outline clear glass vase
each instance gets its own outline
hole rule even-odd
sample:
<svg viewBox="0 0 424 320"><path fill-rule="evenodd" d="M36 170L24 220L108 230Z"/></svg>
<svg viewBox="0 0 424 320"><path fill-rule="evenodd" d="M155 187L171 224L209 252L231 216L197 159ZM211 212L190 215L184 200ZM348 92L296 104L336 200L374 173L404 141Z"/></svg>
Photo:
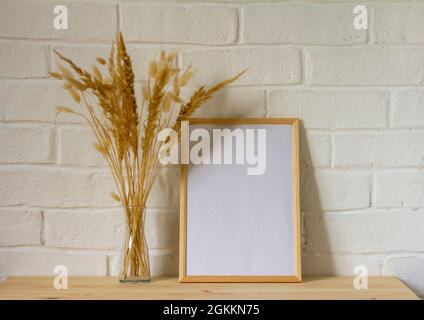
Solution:
<svg viewBox="0 0 424 320"><path fill-rule="evenodd" d="M145 237L145 229L144 227L145 207L138 214L130 211L132 209L125 209L126 219L124 234L124 241L121 258L121 270L119 279L121 283L134 283L147 282L151 280L148 246Z"/></svg>

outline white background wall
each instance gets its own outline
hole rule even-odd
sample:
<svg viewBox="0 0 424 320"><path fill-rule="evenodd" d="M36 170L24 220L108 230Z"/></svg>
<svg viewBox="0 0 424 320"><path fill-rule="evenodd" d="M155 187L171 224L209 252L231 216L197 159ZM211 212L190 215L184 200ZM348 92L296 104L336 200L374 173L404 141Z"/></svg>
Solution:
<svg viewBox="0 0 424 320"><path fill-rule="evenodd" d="M355 264L366 265L371 274L396 274L419 294L424 296L424 5L413 1L365 2L369 10L369 29L358 31L353 28L353 9L357 2L352 1L260 3L236 1L181 2L141 1L0 1L0 272L7 274L52 274L54 264L66 264L72 274L112 275L117 273L122 231L121 211L109 197L113 184L104 162L91 148L92 137L84 124L75 118L64 116L54 123L54 105L74 105L59 83L47 75L55 67L52 50L57 49L88 68L96 55L106 55L115 32L122 29L128 42L139 81L144 80L146 62L162 48L169 49L180 48L180 65L194 64L199 73L196 83L218 81L249 66L249 72L235 85L216 97L198 116L275 117L295 116L302 119L302 203L304 223L303 268L305 274L352 274ZM178 167L162 169L149 203L148 233L153 274L176 274L178 256ZM69 9L69 31L57 31L52 28L53 6L64 3Z"/></svg>

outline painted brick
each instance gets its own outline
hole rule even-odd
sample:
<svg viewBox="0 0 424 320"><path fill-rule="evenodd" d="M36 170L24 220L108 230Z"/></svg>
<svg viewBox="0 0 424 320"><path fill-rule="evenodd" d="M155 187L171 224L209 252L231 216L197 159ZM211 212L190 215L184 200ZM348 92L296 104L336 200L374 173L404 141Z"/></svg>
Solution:
<svg viewBox="0 0 424 320"><path fill-rule="evenodd" d="M424 5L420 4L394 4L376 5L374 8L374 25L375 41L378 43L405 43L420 44L424 43L424 36L421 31L424 27Z"/></svg>
<svg viewBox="0 0 424 320"><path fill-rule="evenodd" d="M383 258L382 255L342 254L314 254L302 253L302 273L306 275L328 275L351 276L355 276L354 270L355 266L361 265L367 267L368 275L379 275Z"/></svg>
<svg viewBox="0 0 424 320"><path fill-rule="evenodd" d="M123 244L124 216L122 208L111 210L88 210L84 209L76 210L47 210L44 215L45 245L53 247L91 249L120 249ZM178 246L178 221L179 219L178 210L148 209L146 213L146 240L150 249L163 249Z"/></svg>
<svg viewBox="0 0 424 320"><path fill-rule="evenodd" d="M36 1L21 1L2 1L0 13L0 36L21 38L42 39L79 40L105 40L110 41L114 36L117 29L117 12L116 5L105 3L80 3L73 1L61 1L60 3L49 1L40 0ZM53 11L54 7L59 4L67 6L68 12L68 30L56 30L52 24L56 15Z"/></svg>
<svg viewBox="0 0 424 320"><path fill-rule="evenodd" d="M424 127L424 92L416 91L402 91L394 94L393 105L391 116L391 125L394 127L408 128L415 127Z"/></svg>
<svg viewBox="0 0 424 320"><path fill-rule="evenodd" d="M330 85L341 86L345 85L366 86L372 85L391 86L403 86L422 85L424 82L424 50L421 48L379 47L365 48L312 48L308 49L309 57L307 61L308 79L309 83L316 85Z"/></svg>
<svg viewBox="0 0 424 320"><path fill-rule="evenodd" d="M0 163L51 163L54 159L54 144L54 135L51 129L47 127L40 126L4 125L0 125L0 135L2 138L0 141Z"/></svg>
<svg viewBox="0 0 424 320"><path fill-rule="evenodd" d="M147 207L154 208L178 208L179 202L179 167L170 167L166 168L163 168L158 174L153 186L147 202Z"/></svg>
<svg viewBox="0 0 424 320"><path fill-rule="evenodd" d="M93 145L96 141L95 137L90 128L78 128L67 127L59 129L59 137L60 141L59 146L60 153L59 164L78 166L106 166L107 163L100 153L93 148Z"/></svg>
<svg viewBox="0 0 424 320"><path fill-rule="evenodd" d="M107 249L120 248L122 245L123 223L123 215L121 211L109 212L91 212L78 210L76 213L71 210L63 211L47 210L44 215L45 245L53 247L96 249Z"/></svg>
<svg viewBox="0 0 424 320"><path fill-rule="evenodd" d="M53 122L55 119L55 106L63 105L75 108L75 110L80 110L75 107L75 103L66 91L62 87L61 83L58 80L57 83L39 83L35 82L14 84L0 84L0 110L2 117L5 121L42 121ZM58 122L82 122L81 118L70 114L62 114L57 119Z"/></svg>
<svg viewBox="0 0 424 320"><path fill-rule="evenodd" d="M197 84L209 84L229 78L248 68L248 70L235 84L254 84L258 85L273 84L299 84L302 80L301 52L297 49L291 48L265 47L244 47L242 48L236 48L205 50L200 50L182 51L182 57L184 66L191 64L195 67L198 72L195 78Z"/></svg>
<svg viewBox="0 0 424 320"><path fill-rule="evenodd" d="M269 95L269 111L268 113L270 117L296 117L302 120L305 128L331 129L334 128L378 128L387 126L387 121L388 95L382 92L370 91L323 91L287 90L272 90Z"/></svg>
<svg viewBox="0 0 424 320"><path fill-rule="evenodd" d="M38 44L22 43L11 41L0 41L0 77L9 78L40 78L47 77L48 70L47 59L47 49L42 45Z"/></svg>
<svg viewBox="0 0 424 320"><path fill-rule="evenodd" d="M260 89L250 89L233 87L229 87L217 93L214 97L199 108L193 115L193 117L238 117L242 118L247 117L263 117L265 113L265 91Z"/></svg>
<svg viewBox="0 0 424 320"><path fill-rule="evenodd" d="M313 215L305 217L305 222L307 249L312 251L331 252L348 252L355 253L409 250L413 251L420 250L424 244L424 238L422 235L424 231L424 216L423 212L393 211L371 211L367 210L365 211L351 213L347 212L337 213L328 213L317 216Z"/></svg>
<svg viewBox="0 0 424 320"><path fill-rule="evenodd" d="M329 134L325 134L317 132L312 132L308 130L307 132L301 131L300 136L301 159L301 163L306 166L329 166L331 163L331 138Z"/></svg>
<svg viewBox="0 0 424 320"><path fill-rule="evenodd" d="M243 8L244 33L243 38L244 42L265 44L269 43L298 44L342 45L355 44L362 44L367 42L367 30L356 30L353 25L353 19L352 6L348 5L299 4L285 3L280 5L270 4L250 5Z"/></svg>
<svg viewBox="0 0 424 320"><path fill-rule="evenodd" d="M5 206L18 205L56 207L83 207L90 206L105 207L117 205L115 201L111 199L110 192L116 190L112 178L107 172L81 171L76 171L74 168L70 169L60 169L44 167L28 168L21 167L13 168L6 167L0 169L0 175L2 182L0 185L0 203Z"/></svg>
<svg viewBox="0 0 424 320"><path fill-rule="evenodd" d="M224 6L189 6L176 4L162 5L136 4L124 4L122 7L123 30L129 41L156 42L170 42L200 44L227 44L232 43L236 40L237 34L237 13L234 9Z"/></svg>
<svg viewBox="0 0 424 320"><path fill-rule="evenodd" d="M166 251L162 253L162 252L153 253L150 259L152 274L153 277L158 276L164 276L177 275L178 271L178 253L175 251L168 252Z"/></svg>
<svg viewBox="0 0 424 320"><path fill-rule="evenodd" d="M371 179L368 173L343 171L333 171L329 169L324 169L312 170L302 170L301 187L302 208L307 211L326 210L343 210L365 208L369 207L370 202Z"/></svg>
<svg viewBox="0 0 424 320"><path fill-rule="evenodd" d="M63 265L67 267L68 275L88 276L89 275L102 276L106 275L107 269L106 260L106 256L102 254L86 252L82 253L61 252L35 248L34 249L14 250L4 250L0 251L0 272L10 276L17 275L41 275L52 276L52 282L53 280L55 265Z"/></svg>
<svg viewBox="0 0 424 320"><path fill-rule="evenodd" d="M146 239L148 243L149 248L156 249L164 249L172 247L178 247L179 231L179 211L176 209L169 210L157 209L148 209L146 213Z"/></svg>
<svg viewBox="0 0 424 320"><path fill-rule="evenodd" d="M335 157L335 166L420 166L424 164L424 133L420 132L391 132L389 133L370 133L336 134L334 139Z"/></svg>
<svg viewBox="0 0 424 320"><path fill-rule="evenodd" d="M424 172L421 170L409 170L405 171L393 172L391 171L383 172L376 174L375 183L375 207L391 208L390 207L394 208L398 207L413 208L424 207Z"/></svg>
<svg viewBox="0 0 424 320"><path fill-rule="evenodd" d="M74 207L80 208L89 206L98 207L109 207L117 205L115 201L111 199L110 192L115 192L116 188L112 178L108 171L76 171L74 168L66 169L43 168L34 169L26 168L0 168L0 177L4 183L0 185L0 202L4 205L21 205L55 207L67 208ZM159 171L157 178L152 188L147 205L150 207L167 208L177 208L179 199L179 187L178 182L179 172L178 168L165 168Z"/></svg>
<svg viewBox="0 0 424 320"><path fill-rule="evenodd" d="M12 208L8 209L0 209L0 246L27 245L37 245L41 244L41 228L42 222L40 210L35 210L31 209L27 210L23 209L16 209Z"/></svg>
<svg viewBox="0 0 424 320"><path fill-rule="evenodd" d="M57 51L74 61L77 65L91 72L93 64L99 67L99 68L105 77L108 71L106 67L99 65L96 61L96 57L102 57L106 59L110 56L111 45L101 45L97 46L60 46L54 47ZM145 47L141 48L137 47L137 48L128 45L127 49L132 61L132 65L136 81L147 80L147 68L150 61L158 57L160 53L160 48ZM60 63L59 59L55 57L54 59L55 63L53 67L57 71L56 63ZM174 48L164 48L167 52L171 52Z"/></svg>

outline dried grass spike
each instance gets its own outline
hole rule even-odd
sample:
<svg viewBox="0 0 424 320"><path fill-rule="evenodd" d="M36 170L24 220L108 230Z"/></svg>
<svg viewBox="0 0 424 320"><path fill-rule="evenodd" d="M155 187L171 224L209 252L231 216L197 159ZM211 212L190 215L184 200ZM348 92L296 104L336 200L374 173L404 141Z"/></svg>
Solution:
<svg viewBox="0 0 424 320"><path fill-rule="evenodd" d="M74 100L78 103L80 103L81 99L81 98L77 91L71 87L67 90L71 93L70 94Z"/></svg>
<svg viewBox="0 0 424 320"><path fill-rule="evenodd" d="M106 65L106 60L105 59L101 57L97 57L96 60L97 60L99 64L104 65Z"/></svg>
<svg viewBox="0 0 424 320"><path fill-rule="evenodd" d="M113 192L111 192L111 196L115 201L120 202L121 202L121 199L118 194L117 194Z"/></svg>
<svg viewBox="0 0 424 320"><path fill-rule="evenodd" d="M57 118L60 113L66 113L75 114L84 117L81 113L79 113L68 107L64 106L57 106L56 108L55 121L56 123Z"/></svg>
<svg viewBox="0 0 424 320"><path fill-rule="evenodd" d="M61 74L57 72L49 72L49 76L50 75L54 78L58 79L59 80L63 80L63 78L62 74Z"/></svg>
<svg viewBox="0 0 424 320"><path fill-rule="evenodd" d="M148 72L149 76L153 78L154 79L155 79L157 74L158 68L156 61L154 61L154 60L150 62Z"/></svg>
<svg viewBox="0 0 424 320"><path fill-rule="evenodd" d="M171 94L173 100L177 103L179 103L184 104L185 102L181 97L177 95Z"/></svg>
<svg viewBox="0 0 424 320"><path fill-rule="evenodd" d="M87 86L71 77L65 76L65 79L76 89L80 91L85 91L87 88Z"/></svg>
<svg viewBox="0 0 424 320"><path fill-rule="evenodd" d="M93 73L96 79L100 81L104 80L103 79L102 75L99 69L94 65L92 66L93 70Z"/></svg>
<svg viewBox="0 0 424 320"><path fill-rule="evenodd" d="M143 95L143 99L146 101L148 101L150 98L149 91L148 87L143 87L142 91Z"/></svg>
<svg viewBox="0 0 424 320"><path fill-rule="evenodd" d="M180 78L179 81L180 86L183 87L188 84L188 83L195 72L195 71L190 64Z"/></svg>
<svg viewBox="0 0 424 320"><path fill-rule="evenodd" d="M63 76L67 76L71 78L73 77L72 73L69 69L64 66L60 64L57 64L57 66L61 72L62 72Z"/></svg>
<svg viewBox="0 0 424 320"><path fill-rule="evenodd" d="M173 51L166 56L166 59L170 62L171 62L176 58L178 54L178 50L175 50Z"/></svg>
<svg viewBox="0 0 424 320"><path fill-rule="evenodd" d="M169 91L165 96L163 102L163 110L164 112L168 112L170 109L172 102L173 98L171 93Z"/></svg>
<svg viewBox="0 0 424 320"><path fill-rule="evenodd" d="M178 74L174 76L173 87L173 93L174 95L178 95L180 90L180 87Z"/></svg>
<svg viewBox="0 0 424 320"><path fill-rule="evenodd" d="M103 155L106 155L107 153L106 149L100 144L98 143L94 143L93 146L97 151Z"/></svg>

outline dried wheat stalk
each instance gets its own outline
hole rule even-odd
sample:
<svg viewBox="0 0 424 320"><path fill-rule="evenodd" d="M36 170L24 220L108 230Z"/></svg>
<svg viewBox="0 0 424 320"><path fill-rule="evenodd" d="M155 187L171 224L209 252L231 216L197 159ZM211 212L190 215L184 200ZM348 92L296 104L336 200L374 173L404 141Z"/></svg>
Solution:
<svg viewBox="0 0 424 320"><path fill-rule="evenodd" d="M143 253L145 244L144 239L140 239L144 225L144 209L160 165L158 154L162 145L171 141L160 142L156 138L159 132L165 128L173 128L180 135L181 121L185 120L206 101L210 99L214 94L239 78L241 73L232 78L219 83L208 89L204 86L200 87L186 103L180 96L180 89L188 84L194 72L191 66L182 71L176 68L177 51L167 54L162 50L159 59L151 61L149 65L147 82L142 88L143 93L141 107L137 103L134 87L134 75L130 57L127 52L122 34L118 33L114 42L108 59L97 57L97 65L93 65L91 73L79 67L74 62L55 51L60 60L66 64L58 64L58 72L52 72L50 76L64 81L64 87L81 107L80 112L65 106L57 106L57 113L72 113L84 118L91 128L97 139L94 147L106 159L119 192L111 194L112 198L122 203L125 211L128 233L134 237L133 247L125 252L124 259L125 276L141 276L148 272L148 260ZM171 124L174 112L178 112L175 123ZM106 68L106 76L99 68ZM133 256L145 257L140 261Z"/></svg>

